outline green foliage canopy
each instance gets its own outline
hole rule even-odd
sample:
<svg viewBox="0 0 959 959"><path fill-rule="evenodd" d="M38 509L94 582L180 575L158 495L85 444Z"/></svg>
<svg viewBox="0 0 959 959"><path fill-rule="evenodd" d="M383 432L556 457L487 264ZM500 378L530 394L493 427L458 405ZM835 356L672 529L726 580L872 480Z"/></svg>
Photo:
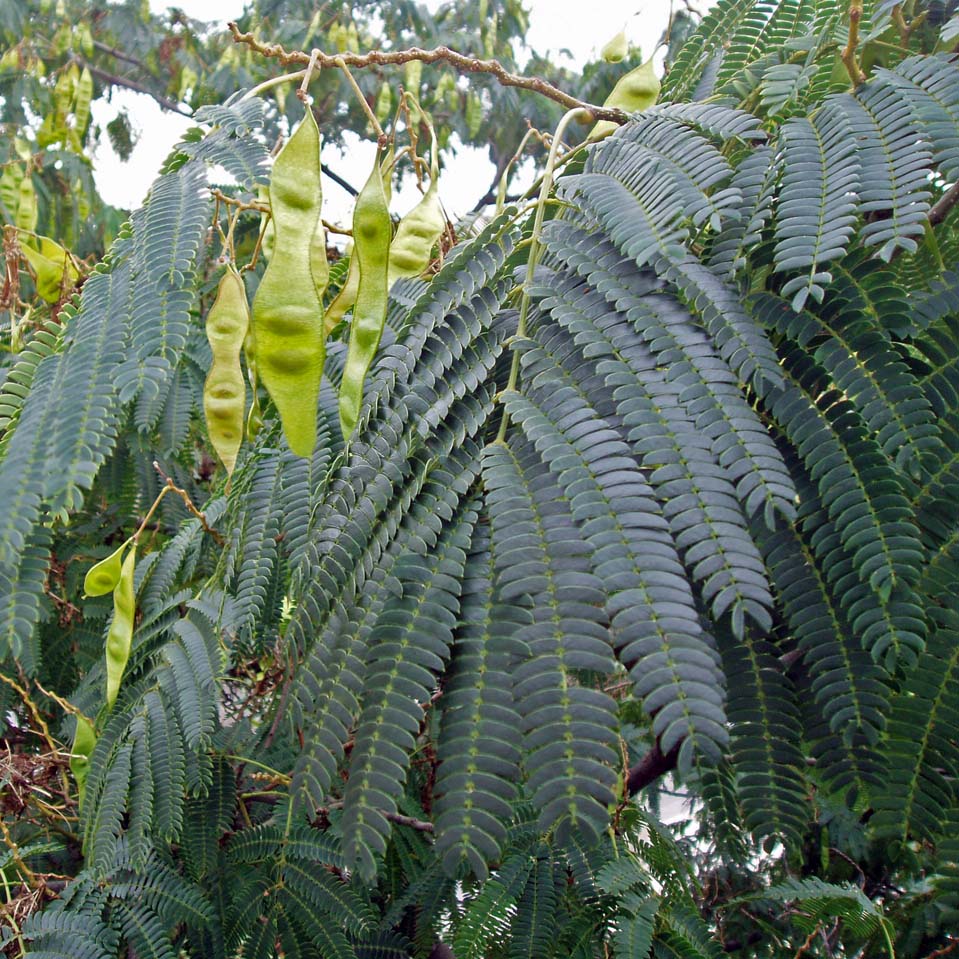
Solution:
<svg viewBox="0 0 959 959"><path fill-rule="evenodd" d="M625 956L942 955L952 947L959 910L958 324L959 62L950 50L958 28L943 6L722 0L670 58L660 101L603 141L567 151L541 200L459 226L424 277L396 281L356 430L344 444L336 405L349 322L330 336L312 455L294 456L264 392L262 429L241 450L231 482L213 460L198 409L210 357L203 326L225 253L241 264L250 296L258 283L259 192L269 177L274 93L208 104L104 259L81 278L59 261L61 297L43 298L40 267L20 261L18 243L56 262L56 249L33 245L27 164L7 219L9 351L0 393L0 672L5 742L3 818L4 949L13 956ZM103 649L112 598L81 595L86 569L136 537L136 630L115 706L105 706ZM94 727L81 803L67 768L77 713ZM659 816L666 775L692 799L689 821L670 827ZM40 203L43 227L74 253L78 236ZM258 65L235 84L251 87L273 68L241 44L232 57ZM237 182L211 195L208 169L219 163ZM347 281L347 261L333 266L327 300Z"/></svg>

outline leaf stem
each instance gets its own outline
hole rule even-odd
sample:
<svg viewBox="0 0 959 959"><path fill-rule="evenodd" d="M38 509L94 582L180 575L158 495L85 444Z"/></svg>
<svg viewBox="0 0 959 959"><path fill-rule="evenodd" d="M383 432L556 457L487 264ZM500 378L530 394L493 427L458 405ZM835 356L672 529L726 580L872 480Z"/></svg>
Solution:
<svg viewBox="0 0 959 959"><path fill-rule="evenodd" d="M241 96L237 102L242 102L260 95L260 94L280 85L304 79L307 74L307 69L296 71L296 72L277 76L264 81L253 87Z"/></svg>
<svg viewBox="0 0 959 959"><path fill-rule="evenodd" d="M380 147L384 146L387 138L374 112L341 55L334 59L334 64L342 70L346 76L377 137ZM315 62L316 58L320 55L318 50L313 49L311 63Z"/></svg>
<svg viewBox="0 0 959 959"><path fill-rule="evenodd" d="M540 239L548 198L553 185L553 176L562 139L567 126L573 119L582 116L581 108L573 108L565 113L558 125L553 137L543 176L531 235L528 255L526 276L523 284L516 338L525 338L530 299L530 290L532 286L541 251ZM514 350L510 372L506 391L515 391L519 379L520 355L518 350ZM504 442L509 419L507 412L504 410L497 438L498 442Z"/></svg>

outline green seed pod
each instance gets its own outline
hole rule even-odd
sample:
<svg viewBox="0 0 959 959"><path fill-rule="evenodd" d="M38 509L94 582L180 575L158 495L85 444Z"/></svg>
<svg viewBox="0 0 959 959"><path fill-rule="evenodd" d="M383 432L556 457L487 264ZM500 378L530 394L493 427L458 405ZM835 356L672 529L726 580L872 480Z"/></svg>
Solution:
<svg viewBox="0 0 959 959"><path fill-rule="evenodd" d="M70 131L70 139L71 145L78 153L82 152L84 137L90 118L94 86L92 74L88 68L84 67L77 82L76 95L74 106L75 125Z"/></svg>
<svg viewBox="0 0 959 959"><path fill-rule="evenodd" d="M616 84L604 103L604 107L619 109L629 113L640 112L654 105L659 95L661 84L654 71L652 57L644 63L623 75ZM597 140L609 135L617 129L617 125L611 121L601 120L594 127L589 136L589 140Z"/></svg>
<svg viewBox="0 0 959 959"><path fill-rule="evenodd" d="M347 275L342 286L326 311L324 317L324 325L325 335L329 335L343 319L346 314L355 304L359 287L359 261L356 256L355 249L350 252L350 258ZM384 194L388 205L391 198L391 178L393 155L393 150L391 146L380 164L380 171L383 184Z"/></svg>
<svg viewBox="0 0 959 959"><path fill-rule="evenodd" d="M446 218L437 191L436 181L433 181L425 194L419 202L401 221L390 249L389 268L389 287L397 278L420 276L429 264L432 250L446 227Z"/></svg>
<svg viewBox="0 0 959 959"><path fill-rule="evenodd" d="M84 581L83 592L86 597L98 597L114 590L120 579L122 564L122 556L131 540L127 540L110 555L98 562L87 571Z"/></svg>
<svg viewBox="0 0 959 959"><path fill-rule="evenodd" d="M422 198L401 220L390 248L388 284L391 288L397 278L419 276L428 266L432 250L446 227L446 218L438 194L439 164L435 132L428 116L423 113L431 135L431 180L429 188Z"/></svg>
<svg viewBox="0 0 959 959"><path fill-rule="evenodd" d="M46 302L55 303L65 294L72 290L79 275L68 253L64 248L48 237L42 236L32 237L24 235L21 242L21 251L24 257L30 264L36 275L37 292Z"/></svg>
<svg viewBox="0 0 959 959"><path fill-rule="evenodd" d="M392 109L393 98L392 91L388 82L384 82L381 86L376 99L375 108L375 114L378 120L382 123L388 118Z"/></svg>
<svg viewBox="0 0 959 959"><path fill-rule="evenodd" d="M108 709L112 708L116 700L131 648L135 613L134 575L136 548L135 543L123 562L119 581L113 592L114 600L114 616L108 633L105 652L107 677L106 694L106 704Z"/></svg>
<svg viewBox="0 0 959 959"><path fill-rule="evenodd" d="M70 768L77 785L78 795L81 807L84 799L85 785L89 772L90 758L96 744L97 738L93 725L83 716L79 714L76 717L76 727L74 741L71 749Z"/></svg>
<svg viewBox="0 0 959 959"><path fill-rule="evenodd" d="M216 299L207 317L206 331L213 355L213 361L204 386L203 402L208 431L212 445L226 468L228 475L232 474L244 434L245 384L240 361L240 353L249 328L249 312L243 280L231 264L221 278Z"/></svg>
<svg viewBox="0 0 959 959"><path fill-rule="evenodd" d="M357 198L353 216L354 258L358 263L359 280L350 329L350 338L339 392L339 406L342 435L348 439L355 427L362 401L365 378L379 344L385 322L388 298L389 253L392 227L378 154L371 174Z"/></svg>
<svg viewBox="0 0 959 959"><path fill-rule="evenodd" d="M316 414L325 354L325 336L322 318L322 297L328 278L325 238L321 218L320 147L319 132L310 108L275 160L269 190L275 234L275 249L254 298L252 315L256 350L257 372L279 412L289 447L299 456L310 456L316 441Z"/></svg>
<svg viewBox="0 0 959 959"><path fill-rule="evenodd" d="M38 215L38 207L36 194L33 184L32 177L28 171L19 184L18 201L15 219L16 228L32 233L36 230Z"/></svg>
<svg viewBox="0 0 959 959"><path fill-rule="evenodd" d="M246 438L249 442L253 441L263 425L263 419L258 397L255 350L255 339L253 333L252 325L249 325L244 341L243 349L246 360L247 374L252 394L252 402L247 416L245 432Z"/></svg>
<svg viewBox="0 0 959 959"><path fill-rule="evenodd" d="M601 56L604 61L610 63L617 63L622 61L626 56L628 52L628 41L624 28L607 42L601 50Z"/></svg>

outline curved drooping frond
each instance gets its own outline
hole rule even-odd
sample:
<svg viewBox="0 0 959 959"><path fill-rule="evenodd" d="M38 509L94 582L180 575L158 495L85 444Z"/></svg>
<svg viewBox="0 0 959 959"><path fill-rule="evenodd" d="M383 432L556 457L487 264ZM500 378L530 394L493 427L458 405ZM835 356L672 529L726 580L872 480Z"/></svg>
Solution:
<svg viewBox="0 0 959 959"><path fill-rule="evenodd" d="M330 483L328 497L318 516L310 559L313 576L291 625L294 641L305 646L317 635L297 685L297 711L321 717L312 748L301 761L297 782L304 783L317 806L323 801L355 711L365 655L365 633L343 629L350 616L358 628L367 616L376 617L385 597L361 589L382 557L385 561L384 576L407 548L420 555L436 541L440 523L435 510L449 517L470 486L476 470L462 453L451 451L489 415L470 428L471 408L483 395L475 390L502 349L502 332L490 325L500 297L483 287L496 276L505 257L504 246L486 244L499 226L495 223L473 245L486 248L476 276L477 261L455 257L416 306L425 324L413 333L422 346L418 361L405 345L383 355L378 368L385 373L392 368L393 396L387 396L388 379L379 378L380 392L371 394L352 446L354 464L362 454L368 468L341 470ZM419 429L432 416L448 425L429 452L410 453L422 447ZM435 462L451 461L440 483L427 484ZM344 524L335 511L338 503L348 503L350 521ZM463 357L463 370L451 377L447 368L457 357ZM415 368L422 372L411 388L406 385ZM366 421L382 402L383 409L367 428ZM326 704L336 701L346 707L334 713ZM478 335L478 349L467 344ZM422 492L423 503L418 509L415 502ZM446 323L437 324L445 312Z"/></svg>
<svg viewBox="0 0 959 959"><path fill-rule="evenodd" d="M902 689L893 700L888 732L889 772L881 787L874 792L875 826L878 835L903 841L911 836L933 841L944 832L944 818L955 802L955 782L959 772L951 744L959 730L959 712L956 695L959 677L959 614L953 604L932 614L935 627L930 636L926 650Z"/></svg>
<svg viewBox="0 0 959 959"><path fill-rule="evenodd" d="M787 357L790 381L772 400L772 412L804 460L813 481L817 483L825 509L851 559L856 575L871 588L880 606L891 609L915 605L911 587L915 584L923 553L898 478L839 392L819 393L816 386L820 376L815 364L804 355L796 352ZM889 634L882 619L861 629L863 645L870 650L875 660L894 665L901 656L911 664L921 648L922 632L908 627ZM807 393L820 396L815 404Z"/></svg>
<svg viewBox="0 0 959 959"><path fill-rule="evenodd" d="M398 560L392 570L400 588L397 595L387 600L367 640L367 671L351 756L348 782L344 795L344 849L349 861L357 861L362 874L375 875L376 857L384 852L391 826L381 811L397 813L396 802L402 792L407 767L435 678L448 658L455 623L459 612L459 594L468 544L477 515L467 504L460 509L430 552L425 566L415 558ZM404 736L383 737L383 727L404 732Z"/></svg>
<svg viewBox="0 0 959 959"><path fill-rule="evenodd" d="M823 776L840 788L854 781L861 792L879 782L878 741L884 727L889 694L884 671L871 660L868 652L845 640L851 629L845 610L833 593L811 549L796 530L786 529L771 534L763 530L760 535L764 558L768 566L788 624L807 665L809 688L822 723L807 731L808 738L823 745L818 765ZM800 514L807 529L823 529L827 518L808 519Z"/></svg>
<svg viewBox="0 0 959 959"><path fill-rule="evenodd" d="M801 843L805 821L805 796L808 788L801 773L803 763L799 739L799 713L794 691L778 666L774 646L747 633L739 642L722 644L723 664L729 690L727 711L734 726L731 744L734 764L743 770L737 784L747 826L757 837L768 835L780 837L794 849Z"/></svg>
<svg viewBox="0 0 959 959"><path fill-rule="evenodd" d="M220 616L218 607L192 600L186 616L177 620L167 641L158 645L153 655L143 659L142 668L129 676L130 686L107 721L91 757L83 810L85 843L89 859L100 873L110 870L122 830L130 836L129 856L136 866L149 851L151 838L166 841L176 840L182 830L185 792L204 792L212 779L212 764L208 750L216 727L217 693L221 655L216 628ZM103 673L94 669L82 701L87 712L96 712L85 704L94 703L101 697L98 687Z"/></svg>
<svg viewBox="0 0 959 959"><path fill-rule="evenodd" d="M782 289L783 296L792 296L793 309L801 309L810 295L821 302L824 292L823 284L831 282L831 274L821 270L821 265L842 255L846 250L855 218L856 201L861 175L860 161L851 127L843 113L827 103L812 120L797 117L786 122L780 130L783 170L782 188L784 196L777 208L774 257L777 271L807 270L804 274L787 282Z"/></svg>
<svg viewBox="0 0 959 959"><path fill-rule="evenodd" d="M281 494L280 455L267 453L251 465L250 475L243 487L244 521L232 553L227 562L235 568L234 589L240 599L236 608L237 626L241 632L249 632L255 622L261 618L267 604L268 591L279 559L278 537L281 529L279 503Z"/></svg>
<svg viewBox="0 0 959 959"><path fill-rule="evenodd" d="M932 157L924 144L907 100L891 94L884 83L872 83L855 96L844 94L832 98L828 103L833 110L846 116L857 140L861 169L858 193L861 213L874 215L862 229L861 236L864 247L881 245L877 253L881 259L889 261L897 250L916 252L916 238L922 236L929 205L928 175Z"/></svg>
<svg viewBox="0 0 959 959"><path fill-rule="evenodd" d="M455 874L458 861L465 858L476 875L485 879L488 862L499 857L512 813L510 803L516 798L521 754L516 738L521 722L514 696L513 665L526 657L519 631L530 624L531 614L522 604L507 602L501 590L497 590L488 533L479 525L474 527L472 550L465 564L459 623L451 651L452 660L443 697L443 713L437 750L440 761L435 788L436 849L448 874ZM475 682L476 675L483 675L482 683ZM509 517L511 526L519 517Z"/></svg>
<svg viewBox="0 0 959 959"><path fill-rule="evenodd" d="M580 672L610 674L615 666L602 610L607 598L600 580L590 570L591 544L580 536L573 518L575 501L566 508L565 497L528 443L517 437L509 444L491 444L484 453L483 474L492 529L492 548L503 600L528 596L532 606L532 622L520 628L516 638L525 644L527 654L514 673L514 693L523 719L529 783L545 824L562 818L591 830L605 822L605 808L613 800L611 765L614 760L615 703L601 693L582 687L575 679ZM557 547L561 559L549 555Z"/></svg>

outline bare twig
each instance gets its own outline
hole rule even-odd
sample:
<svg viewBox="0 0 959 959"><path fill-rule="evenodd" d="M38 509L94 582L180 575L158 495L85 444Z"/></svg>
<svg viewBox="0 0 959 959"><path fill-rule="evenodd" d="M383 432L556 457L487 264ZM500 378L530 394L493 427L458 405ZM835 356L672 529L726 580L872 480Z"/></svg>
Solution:
<svg viewBox="0 0 959 959"><path fill-rule="evenodd" d="M108 72L87 62L85 64L93 75L107 83L122 87L147 95L156 101L158 105L167 110L188 117L193 117L192 111L183 108L175 102L152 90L147 86L134 80L125 78Z"/></svg>
<svg viewBox="0 0 959 959"><path fill-rule="evenodd" d="M934 226L942 222L959 200L959 182L957 182L938 200L930 210L928 216L929 223Z"/></svg>
<svg viewBox="0 0 959 959"><path fill-rule="evenodd" d="M433 823L385 810L377 810L386 819L397 824L409 827L422 832L433 832L434 828ZM323 815L334 809L338 809L343 807L343 801L337 801L327 806L318 808L317 812Z"/></svg>
<svg viewBox="0 0 959 959"><path fill-rule="evenodd" d="M675 746L666 754L662 753L658 741L654 745L639 762L629 769L626 781L626 787L628 795L634 795L667 773L675 769L678 761L679 745Z"/></svg>
<svg viewBox="0 0 959 959"><path fill-rule="evenodd" d="M951 936L946 945L935 950L927 955L924 959L941 959L941 957L951 954L959 948L959 938Z"/></svg>
<svg viewBox="0 0 959 959"><path fill-rule="evenodd" d="M907 46L910 34L910 27L906 22L902 10L901 4L897 4L893 7L891 18L899 33L901 42L904 47Z"/></svg>
<svg viewBox="0 0 959 959"><path fill-rule="evenodd" d="M359 190L338 174L333 171L323 163L321 163L321 172L332 180L349 194L354 197L358 196Z"/></svg>
<svg viewBox="0 0 959 959"><path fill-rule="evenodd" d="M20 697L22 702L28 709L38 730L51 753L56 753L60 750L52 737L48 726L41 715L38 708L29 694L28 690L4 674L0 672L0 680L14 690Z"/></svg>
<svg viewBox="0 0 959 959"><path fill-rule="evenodd" d="M385 148L387 138L374 112L342 56L337 56L334 61L336 66L340 68L345 75L369 121L376 135L380 148ZM311 64L315 63L319 56L319 51L315 49L311 53ZM304 81L305 85L307 77Z"/></svg>
<svg viewBox="0 0 959 959"><path fill-rule="evenodd" d="M94 40L93 43L94 48L114 58L131 64L141 68L145 68L141 60L122 51L98 40Z"/></svg>
<svg viewBox="0 0 959 959"><path fill-rule="evenodd" d="M165 486L135 535L139 534L154 511L160 500L167 491L176 493L183 501L188 511L200 521L205 532L209 533L217 544L221 546L225 545L225 541L221 534L209 526L205 513L201 512L193 503L188 493L183 489L175 485L172 479L166 474L155 460L153 465L158 474L165 480Z"/></svg>
<svg viewBox="0 0 959 959"><path fill-rule="evenodd" d="M569 109L581 109L590 113L594 119L608 120L621 124L627 121L625 113L581 101L538 77L526 77L510 73L496 60L483 60L463 55L443 45L429 50L416 47L399 51L373 51L363 54L345 52L331 55L316 51L316 63L321 67L330 68L338 66L340 61L348 66L362 68L371 66L398 65L417 60L427 63L446 62L463 73L490 73L502 86L511 86L532 91L557 102ZM301 51L288 51L278 44L261 43L250 33L242 33L235 22L230 22L228 26L235 42L245 44L263 56L277 59L283 64L309 64L312 55Z"/></svg>
<svg viewBox="0 0 959 959"><path fill-rule="evenodd" d="M399 825L403 825L423 832L432 832L434 827L431 822L419 820L407 816L386 811L381 811L381 814L387 819Z"/></svg>
<svg viewBox="0 0 959 959"><path fill-rule="evenodd" d="M860 67L856 58L856 52L859 36L859 26L863 13L863 5L862 0L850 0L849 19L849 32L847 44L841 54L841 58L854 87L864 82L866 78Z"/></svg>
<svg viewBox="0 0 959 959"><path fill-rule="evenodd" d="M806 939L795 954L793 959L800 959L807 951L811 946L814 940L821 932L821 926L817 924L817 925L809 934Z"/></svg>

